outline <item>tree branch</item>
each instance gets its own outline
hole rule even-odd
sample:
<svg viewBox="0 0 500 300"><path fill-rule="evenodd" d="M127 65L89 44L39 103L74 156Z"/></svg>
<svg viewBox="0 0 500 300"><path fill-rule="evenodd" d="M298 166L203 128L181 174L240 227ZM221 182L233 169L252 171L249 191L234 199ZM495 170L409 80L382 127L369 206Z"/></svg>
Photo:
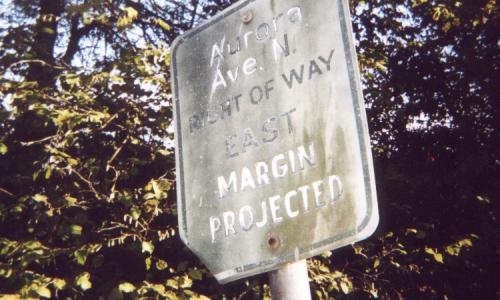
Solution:
<svg viewBox="0 0 500 300"><path fill-rule="evenodd" d="M85 26L79 28L80 19L81 19L80 15L75 15L71 20L70 39L65 53L61 60L67 65L70 65L73 58L76 53L80 48L79 43L82 38L86 36L93 30L102 25L95 21Z"/></svg>
<svg viewBox="0 0 500 300"><path fill-rule="evenodd" d="M15 195L10 192L0 187L0 192L1 192L8 195L8 196L13 197L15 197L13 196Z"/></svg>
<svg viewBox="0 0 500 300"><path fill-rule="evenodd" d="M45 62L50 65L54 65L54 49L57 36L57 30L58 20L64 10L65 0L40 0L40 11L35 28L33 44L33 53L34 59L38 59ZM28 81L38 81L41 87L52 86L58 71L40 64L31 64L27 76Z"/></svg>

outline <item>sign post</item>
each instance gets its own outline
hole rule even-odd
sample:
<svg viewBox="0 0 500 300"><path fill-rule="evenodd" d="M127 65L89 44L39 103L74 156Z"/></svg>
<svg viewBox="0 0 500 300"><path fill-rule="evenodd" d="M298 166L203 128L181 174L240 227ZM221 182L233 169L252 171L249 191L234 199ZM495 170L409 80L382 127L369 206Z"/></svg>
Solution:
<svg viewBox="0 0 500 300"><path fill-rule="evenodd" d="M300 260L300 261L288 264L279 268L269 273L269 277L272 297L276 300L310 300L311 296L307 268L306 260Z"/></svg>
<svg viewBox="0 0 500 300"><path fill-rule="evenodd" d="M379 222L372 161L367 124L347 0L242 0L205 23L179 37L172 48L172 65L176 139L177 191L180 235L185 244L201 259L221 284L279 268L296 269L293 263L366 238L372 234ZM281 286L280 270L270 275L274 286Z"/></svg>

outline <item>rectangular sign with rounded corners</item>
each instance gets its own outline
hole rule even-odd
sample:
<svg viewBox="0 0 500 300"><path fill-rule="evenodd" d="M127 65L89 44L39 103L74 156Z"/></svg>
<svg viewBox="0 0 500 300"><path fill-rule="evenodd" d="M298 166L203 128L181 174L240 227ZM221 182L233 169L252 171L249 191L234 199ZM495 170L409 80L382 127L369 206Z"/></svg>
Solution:
<svg viewBox="0 0 500 300"><path fill-rule="evenodd" d="M222 283L275 269L288 262L307 258L363 239L372 234L379 222L372 159L360 80L353 39L347 0L292 0L286 1L248 0L239 2L212 19L178 38L172 49L172 67L176 133L177 183L180 237Z"/></svg>

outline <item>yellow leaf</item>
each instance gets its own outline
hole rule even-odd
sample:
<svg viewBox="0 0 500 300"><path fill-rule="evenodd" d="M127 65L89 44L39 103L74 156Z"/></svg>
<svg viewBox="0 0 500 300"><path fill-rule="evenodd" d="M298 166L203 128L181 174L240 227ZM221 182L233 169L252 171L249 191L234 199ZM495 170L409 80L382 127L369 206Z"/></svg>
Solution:
<svg viewBox="0 0 500 300"><path fill-rule="evenodd" d="M142 253L146 253L145 252L152 254L154 250L154 246L151 242L143 241L142 244Z"/></svg>
<svg viewBox="0 0 500 300"><path fill-rule="evenodd" d="M138 13L137 10L136 10L132 7L127 7L123 9L128 17L132 19L136 19L138 17Z"/></svg>
<svg viewBox="0 0 500 300"><path fill-rule="evenodd" d="M57 290L63 290L66 285L66 281L62 279L58 279L60 278L57 279L56 278L52 284Z"/></svg>
<svg viewBox="0 0 500 300"><path fill-rule="evenodd" d="M90 280L90 274L87 272L85 272L76 277L76 284L84 291L90 289L92 286L92 284Z"/></svg>
<svg viewBox="0 0 500 300"><path fill-rule="evenodd" d="M81 235L82 233L82 228L83 230L82 226L74 224L75 225L71 225L70 228L71 234L76 235Z"/></svg>
<svg viewBox="0 0 500 300"><path fill-rule="evenodd" d="M48 288L44 286L45 287L39 287L35 290L38 295L45 298L50 298L51 296L51 292Z"/></svg>
<svg viewBox="0 0 500 300"><path fill-rule="evenodd" d="M459 245L461 246L472 247L472 241L469 239L465 239L460 241L459 240Z"/></svg>
<svg viewBox="0 0 500 300"><path fill-rule="evenodd" d="M171 29L170 25L165 22L162 20L158 18L155 21L157 25L158 25L164 29L164 30L169 31Z"/></svg>
<svg viewBox="0 0 500 300"><path fill-rule="evenodd" d="M68 162L71 166L75 166L78 165L78 161L76 159L72 158L68 158L67 160Z"/></svg>
<svg viewBox="0 0 500 300"><path fill-rule="evenodd" d="M448 246L447 246L445 250L448 254L455 256L458 256L460 253L460 248L456 247L452 245Z"/></svg>
<svg viewBox="0 0 500 300"><path fill-rule="evenodd" d="M124 282L119 285L119 290L122 292L126 293L130 293L134 291L136 289L134 285L128 282Z"/></svg>
<svg viewBox="0 0 500 300"><path fill-rule="evenodd" d="M340 284L341 289L344 294L348 294L349 292L349 287L347 283L343 281L341 281Z"/></svg>
<svg viewBox="0 0 500 300"><path fill-rule="evenodd" d="M0 143L0 155L5 155L7 153L8 149L6 145L2 143Z"/></svg>
<svg viewBox="0 0 500 300"><path fill-rule="evenodd" d="M37 202L48 203L48 199L47 196L39 194L37 194L33 196L32 199Z"/></svg>
<svg viewBox="0 0 500 300"><path fill-rule="evenodd" d="M425 252L433 256L434 260L439 263L444 263L443 256L442 254L431 248L427 248L426 247Z"/></svg>
<svg viewBox="0 0 500 300"><path fill-rule="evenodd" d="M159 259L156 263L155 265L157 269L161 271L166 269L167 267L168 269L168 263L166 261Z"/></svg>
<svg viewBox="0 0 500 300"><path fill-rule="evenodd" d="M50 167L46 170L45 174L45 178L46 180L50 179L50 178L52 174L52 170Z"/></svg>
<svg viewBox="0 0 500 300"><path fill-rule="evenodd" d="M44 27L43 26L42 31L50 35L54 35L55 33L56 32L52 29L48 27Z"/></svg>
<svg viewBox="0 0 500 300"><path fill-rule="evenodd" d="M180 287L186 289L184 288L189 288L191 287L193 283L191 279L186 275L187 276L181 276L183 277L179 278L179 285Z"/></svg>
<svg viewBox="0 0 500 300"><path fill-rule="evenodd" d="M434 21L438 21L441 15L441 8L438 7L434 9L434 12L432 17Z"/></svg>
<svg viewBox="0 0 500 300"><path fill-rule="evenodd" d="M78 201L78 200L70 195L65 195L64 198L66 201L66 205L70 206L74 206Z"/></svg>
<svg viewBox="0 0 500 300"><path fill-rule="evenodd" d="M434 249L430 248L425 248L425 252L429 254L434 255L436 252L435 253Z"/></svg>
<svg viewBox="0 0 500 300"><path fill-rule="evenodd" d="M174 289L178 289L179 287L179 285L177 281L173 279L169 279L166 281L166 285L169 287L170 287Z"/></svg>
<svg viewBox="0 0 500 300"><path fill-rule="evenodd" d="M118 27L124 27L130 24L135 20L137 19L138 15L138 13L134 8L130 7L125 7L127 8L123 8L122 10L125 14L118 19L117 23Z"/></svg>

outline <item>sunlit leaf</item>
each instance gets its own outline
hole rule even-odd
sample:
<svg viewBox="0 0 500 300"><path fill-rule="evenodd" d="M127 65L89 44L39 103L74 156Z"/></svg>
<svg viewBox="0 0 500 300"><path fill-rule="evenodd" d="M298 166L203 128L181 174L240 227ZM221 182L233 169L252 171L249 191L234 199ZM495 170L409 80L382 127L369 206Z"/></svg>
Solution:
<svg viewBox="0 0 500 300"><path fill-rule="evenodd" d="M8 148L7 147L4 143L0 143L0 155L4 155L8 152Z"/></svg>
<svg viewBox="0 0 500 300"><path fill-rule="evenodd" d="M45 286L43 286L35 289L35 292L40 296L46 298L50 298L52 294L51 293L50 289Z"/></svg>
<svg viewBox="0 0 500 300"><path fill-rule="evenodd" d="M63 279L58 279L60 278L56 279L55 279L52 284L55 289L60 290L64 289L66 286L66 281Z"/></svg>
<svg viewBox="0 0 500 300"><path fill-rule="evenodd" d="M154 250L154 246L152 242L147 241L143 241L142 244L142 253L147 253L152 254Z"/></svg>
<svg viewBox="0 0 500 300"><path fill-rule="evenodd" d="M40 194L35 194L32 198L34 201L43 203L47 204L48 202L48 200L47 196Z"/></svg>
<svg viewBox="0 0 500 300"><path fill-rule="evenodd" d="M342 291L344 294L348 294L350 291L349 286L346 282L342 281L340 283L340 287Z"/></svg>
<svg viewBox="0 0 500 300"><path fill-rule="evenodd" d="M90 280L90 273L86 272L84 272L76 277L76 282L75 280L76 285L80 287L83 291L90 289L92 286L92 284Z"/></svg>
<svg viewBox="0 0 500 300"><path fill-rule="evenodd" d="M119 287L118 287L120 291L126 293L130 293L136 290L136 287L132 284L128 282L126 282L119 284Z"/></svg>
<svg viewBox="0 0 500 300"><path fill-rule="evenodd" d="M173 279L169 279L166 281L166 285L169 287L176 289L180 288L179 287L178 281Z"/></svg>
<svg viewBox="0 0 500 300"><path fill-rule="evenodd" d="M157 25L158 25L164 29L164 30L169 31L171 29L170 25L169 25L164 21L158 18L155 21Z"/></svg>
<svg viewBox="0 0 500 300"><path fill-rule="evenodd" d="M168 263L165 261L160 259L156 261L155 265L158 270L166 270L164 269L168 268Z"/></svg>
<svg viewBox="0 0 500 300"><path fill-rule="evenodd" d="M79 225L78 225L75 224L70 226L70 230L71 234L76 235L81 235L82 233L83 227Z"/></svg>

